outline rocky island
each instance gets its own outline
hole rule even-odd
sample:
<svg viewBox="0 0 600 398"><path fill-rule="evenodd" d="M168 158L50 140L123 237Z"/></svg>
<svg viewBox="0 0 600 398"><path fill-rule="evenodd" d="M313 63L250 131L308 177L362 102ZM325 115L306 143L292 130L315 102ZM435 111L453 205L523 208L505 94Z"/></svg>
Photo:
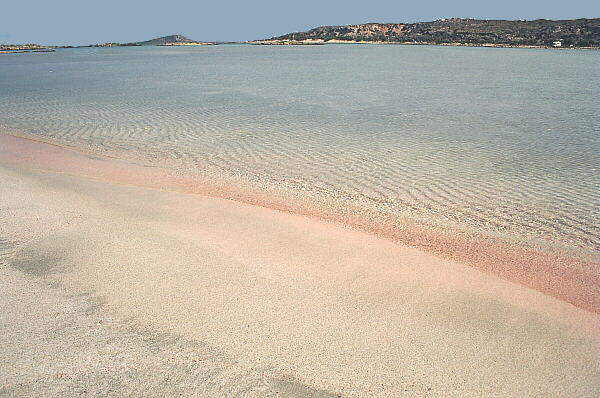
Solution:
<svg viewBox="0 0 600 398"><path fill-rule="evenodd" d="M91 45L91 47L95 47L132 46L180 46L203 45L210 45L216 43L208 42L200 42L192 40L182 35L176 34L178 35L173 35L161 37L145 41L140 42L124 43L107 43L101 44Z"/></svg>
<svg viewBox="0 0 600 398"><path fill-rule="evenodd" d="M508 47L549 47L598 48L600 44L600 18L567 20L552 20L540 19L531 21L519 20L483 20L456 18L434 20L430 22L406 23L372 23L338 26L321 26L308 31L291 33L254 43L273 44L310 42L337 43L361 42L374 43L427 44Z"/></svg>

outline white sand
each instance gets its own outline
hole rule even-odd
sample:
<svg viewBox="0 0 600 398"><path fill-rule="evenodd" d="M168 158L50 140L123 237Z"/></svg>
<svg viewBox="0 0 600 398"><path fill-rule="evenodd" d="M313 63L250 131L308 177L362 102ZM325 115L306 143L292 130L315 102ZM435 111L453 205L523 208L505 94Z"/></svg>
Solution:
<svg viewBox="0 0 600 398"><path fill-rule="evenodd" d="M599 396L598 315L481 271L367 234L308 218L216 198L122 185L59 173L28 169L0 159L0 260L5 264L0 270L0 395L110 394L163 395L170 392L211 396L321 396L328 392L349 396Z"/></svg>

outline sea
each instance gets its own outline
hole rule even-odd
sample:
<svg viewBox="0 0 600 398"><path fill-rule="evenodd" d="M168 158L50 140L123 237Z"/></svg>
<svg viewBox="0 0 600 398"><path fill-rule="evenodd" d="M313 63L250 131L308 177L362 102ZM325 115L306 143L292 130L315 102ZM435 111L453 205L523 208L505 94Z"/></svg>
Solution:
<svg viewBox="0 0 600 398"><path fill-rule="evenodd" d="M311 46L261 46L242 44L186 47L137 47L60 49L52 53L4 54L0 55L0 131L30 137L102 156L166 169L215 186L239 187L265 204L289 201L297 211L357 225L384 223L402 229L408 225L581 258L597 259L599 241L600 67L598 51L543 49L355 44Z"/></svg>

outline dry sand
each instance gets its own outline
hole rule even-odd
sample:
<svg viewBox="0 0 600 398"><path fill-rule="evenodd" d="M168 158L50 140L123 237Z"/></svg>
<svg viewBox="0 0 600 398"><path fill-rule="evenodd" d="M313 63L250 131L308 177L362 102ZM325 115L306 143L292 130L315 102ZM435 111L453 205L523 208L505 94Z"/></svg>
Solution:
<svg viewBox="0 0 600 398"><path fill-rule="evenodd" d="M69 158L72 165L87 156L68 154L61 148L41 145L34 151L22 144L29 157L14 157L0 142L0 395L80 395L315 396L597 396L600 392L598 315L545 294L445 258L327 222L217 198L135 186L136 166L120 170L111 162L97 161L97 169L66 170L60 159Z"/></svg>

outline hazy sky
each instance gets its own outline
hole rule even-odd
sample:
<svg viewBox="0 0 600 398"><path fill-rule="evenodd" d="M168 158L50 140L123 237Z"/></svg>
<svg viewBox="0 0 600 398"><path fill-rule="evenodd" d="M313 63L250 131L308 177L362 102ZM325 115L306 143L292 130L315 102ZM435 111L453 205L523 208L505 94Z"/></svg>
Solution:
<svg viewBox="0 0 600 398"><path fill-rule="evenodd" d="M0 43L27 43L76 45L109 42L127 42L140 41L171 34L182 34L194 40L221 41L239 41L266 38L294 31L303 31L321 25L338 25L371 22L406 22L427 21L447 17L463 17L493 19L568 19L584 17L600 17L600 1L570 0L503 0L497 1L475 0L452 1L436 0L357 0L338 1L314 0L297 0L289 2L272 0L242 1L220 0L207 1L131 0L1 0L0 5Z"/></svg>

